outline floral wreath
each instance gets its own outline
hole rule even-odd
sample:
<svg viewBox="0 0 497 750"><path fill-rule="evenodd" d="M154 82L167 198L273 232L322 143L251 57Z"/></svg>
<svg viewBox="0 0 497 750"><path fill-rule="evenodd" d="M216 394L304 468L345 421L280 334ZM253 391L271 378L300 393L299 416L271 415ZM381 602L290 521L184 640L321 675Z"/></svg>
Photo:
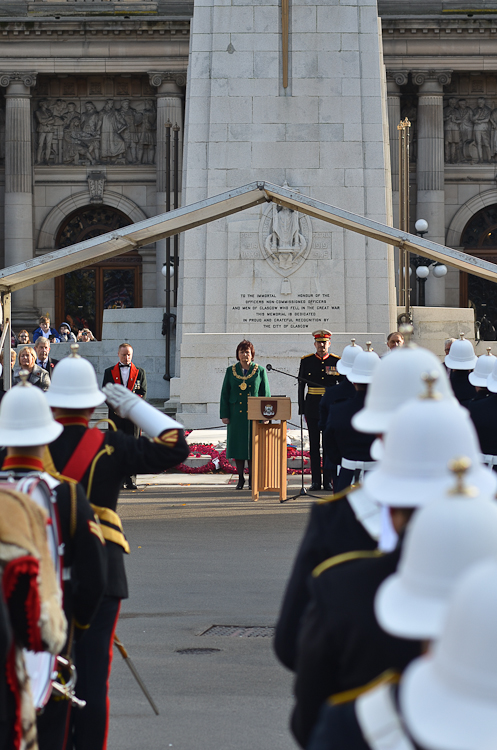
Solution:
<svg viewBox="0 0 497 750"><path fill-rule="evenodd" d="M172 471L190 474L227 473L233 474L237 471L235 466L226 456L226 450L220 451L216 450L212 444L190 444L190 457L198 457L209 455L211 460L199 467L192 467L182 463L175 467ZM287 446L287 458L300 458L302 453L292 446ZM309 451L304 451L304 474L311 474L310 466ZM287 468L287 474L292 475L301 475L301 469ZM248 474L248 467L244 471ZM186 430L184 434L189 434Z"/></svg>

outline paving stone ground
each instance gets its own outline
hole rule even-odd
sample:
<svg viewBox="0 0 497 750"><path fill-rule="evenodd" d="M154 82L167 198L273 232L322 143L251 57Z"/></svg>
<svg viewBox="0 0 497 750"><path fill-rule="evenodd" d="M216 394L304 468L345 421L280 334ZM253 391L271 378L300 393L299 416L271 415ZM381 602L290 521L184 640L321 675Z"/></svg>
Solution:
<svg viewBox="0 0 497 750"><path fill-rule="evenodd" d="M292 676L274 658L270 638L200 635L212 625L271 626L275 623L282 595L300 537L304 530L310 501L305 498L280 504L276 495L266 494L255 504L247 491L236 492L233 485L197 485L180 476L181 485L168 485L140 476L138 492L123 492L119 507L132 552L126 560L131 596L124 604L117 630L159 707L160 715L156 718L117 651L110 683L111 709L109 750L141 750L147 748L186 750L294 750L296 746L287 728L291 705ZM178 653L179 649L220 649L209 653ZM300 479L291 477L290 490L298 491Z"/></svg>

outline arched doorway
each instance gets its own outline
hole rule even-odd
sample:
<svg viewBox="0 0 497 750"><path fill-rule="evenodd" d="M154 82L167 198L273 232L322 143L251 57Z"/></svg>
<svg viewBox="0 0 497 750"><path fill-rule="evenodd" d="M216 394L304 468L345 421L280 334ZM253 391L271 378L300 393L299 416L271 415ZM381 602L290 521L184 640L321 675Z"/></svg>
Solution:
<svg viewBox="0 0 497 750"><path fill-rule="evenodd" d="M497 327L497 285L492 282L470 274L460 273L460 307L472 306L475 310L476 318L481 324L480 335L483 340L495 340ZM497 263L497 203L485 207L473 215L463 230L461 237L461 245L466 253L483 259L493 263Z"/></svg>
<svg viewBox="0 0 497 750"><path fill-rule="evenodd" d="M67 321L77 330L83 327L89 327L97 339L101 339L103 314L103 309L142 307L141 257L137 251L132 252L74 271L56 279L55 296L56 324ZM111 207L90 205L78 209L69 215L59 228L56 239L56 248L61 248L81 242L131 224L131 220L123 212Z"/></svg>

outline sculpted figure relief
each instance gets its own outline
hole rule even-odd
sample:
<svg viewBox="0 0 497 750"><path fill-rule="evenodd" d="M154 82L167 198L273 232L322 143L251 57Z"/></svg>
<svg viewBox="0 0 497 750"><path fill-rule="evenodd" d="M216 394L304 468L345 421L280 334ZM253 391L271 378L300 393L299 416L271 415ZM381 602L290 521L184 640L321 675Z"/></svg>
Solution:
<svg viewBox="0 0 497 750"><path fill-rule="evenodd" d="M40 100L34 112L34 117L37 136L35 163L52 165L57 164L91 165L98 164L153 164L155 160L156 140L156 117L155 102L151 100L141 100L131 105L131 99L107 99L104 104L91 101L76 102L59 99L51 102L46 99ZM0 129L2 124L0 112Z"/></svg>
<svg viewBox="0 0 497 750"><path fill-rule="evenodd" d="M491 112L490 108L486 106L484 97L477 100L477 106L473 112L472 120L474 124L474 139L478 154L478 162L490 162L490 122Z"/></svg>
<svg viewBox="0 0 497 750"><path fill-rule="evenodd" d="M456 163L459 159L460 154L459 150L461 114L457 106L457 98L451 98L448 105L444 111L444 131L445 153L445 161L448 163Z"/></svg>

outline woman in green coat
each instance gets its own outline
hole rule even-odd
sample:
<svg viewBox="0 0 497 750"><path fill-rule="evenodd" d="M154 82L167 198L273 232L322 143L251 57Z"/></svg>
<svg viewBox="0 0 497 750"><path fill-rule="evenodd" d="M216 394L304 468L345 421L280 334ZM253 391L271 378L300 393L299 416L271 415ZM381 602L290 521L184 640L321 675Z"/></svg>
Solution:
<svg viewBox="0 0 497 750"><path fill-rule="evenodd" d="M244 476L245 460L248 460L249 474L249 490L251 486L251 468L252 426L248 418L248 396L270 397L269 383L265 369L252 361L256 351L251 341L243 340L238 345L236 351L237 364L227 368L222 388L220 402L220 416L222 420L228 427L226 457L235 459L239 479L236 490L243 489L245 482Z"/></svg>

